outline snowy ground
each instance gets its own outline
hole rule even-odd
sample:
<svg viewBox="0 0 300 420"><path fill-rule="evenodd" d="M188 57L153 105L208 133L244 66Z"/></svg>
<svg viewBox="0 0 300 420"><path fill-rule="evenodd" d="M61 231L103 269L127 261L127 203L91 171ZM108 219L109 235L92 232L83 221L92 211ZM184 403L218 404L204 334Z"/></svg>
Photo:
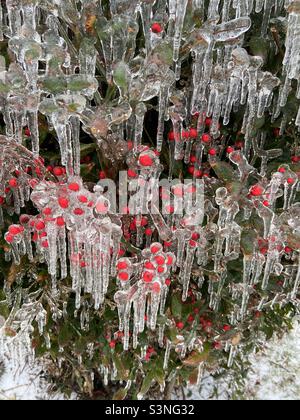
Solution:
<svg viewBox="0 0 300 420"><path fill-rule="evenodd" d="M295 322L294 330L290 334L286 335L284 339L279 341L273 340L268 346L267 350L260 357L252 358L253 371L249 375L247 386L245 392L245 398L259 400L300 400L300 322Z"/></svg>
<svg viewBox="0 0 300 420"><path fill-rule="evenodd" d="M274 339L268 346L264 353L252 358L252 370L249 375L243 398L253 400L296 400L300 399L300 324L297 322L293 331L281 340ZM58 394L49 396L48 390L48 386L42 375L42 370L40 366L36 364L24 363L19 364L17 359L19 352L13 352L0 357L0 399L35 400L63 399L63 396ZM193 389L193 398L202 399L225 399L227 383L219 382L217 388L215 383L210 377L206 377L203 382L200 391ZM1 361L4 357L4 374L1 376L1 370L3 366Z"/></svg>
<svg viewBox="0 0 300 420"><path fill-rule="evenodd" d="M251 368L245 382L247 386L239 388L239 393L232 389L232 384L226 378L215 380L210 376L203 377L200 390L193 388L187 394L187 398L205 400L243 399L248 400L300 400L300 321L295 321L293 331L280 340L275 338L269 342L264 351L257 355L251 356Z"/></svg>
<svg viewBox="0 0 300 420"><path fill-rule="evenodd" d="M62 399L62 395L54 395L50 398L48 391L49 386L43 377L42 368L39 364L34 361L33 356L28 349L28 342L26 342L26 336L16 337L8 337L4 336L3 332L0 328L0 400L37 400Z"/></svg>

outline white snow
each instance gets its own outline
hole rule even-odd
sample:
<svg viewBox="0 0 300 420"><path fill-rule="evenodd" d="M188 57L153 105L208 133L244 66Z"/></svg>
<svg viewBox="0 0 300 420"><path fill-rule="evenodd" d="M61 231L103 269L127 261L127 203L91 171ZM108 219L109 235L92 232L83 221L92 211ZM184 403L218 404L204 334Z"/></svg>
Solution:
<svg viewBox="0 0 300 420"><path fill-rule="evenodd" d="M293 330L280 339L275 337L269 342L261 353L250 356L251 368L247 377L245 387L238 388L236 383L233 385L230 378L214 379L212 376L208 375L203 378L200 389L193 387L187 391L187 399L208 400L240 399L251 400L296 400L300 399L300 325L299 320L295 320ZM238 394L237 389L240 391Z"/></svg>
<svg viewBox="0 0 300 420"><path fill-rule="evenodd" d="M250 372L247 385L245 391L245 398L259 400L300 400L300 324L296 321L292 332L288 334L281 340L275 339L268 344L264 353L257 357L252 357L252 372Z"/></svg>
<svg viewBox="0 0 300 420"><path fill-rule="evenodd" d="M0 400L59 400L64 399L63 394L49 392L49 385L43 375L43 371L42 364L34 360L32 353L28 348L23 337L9 337L5 336L3 330L0 329L0 361L1 365L0 369ZM4 368L4 373L1 375L2 368Z"/></svg>

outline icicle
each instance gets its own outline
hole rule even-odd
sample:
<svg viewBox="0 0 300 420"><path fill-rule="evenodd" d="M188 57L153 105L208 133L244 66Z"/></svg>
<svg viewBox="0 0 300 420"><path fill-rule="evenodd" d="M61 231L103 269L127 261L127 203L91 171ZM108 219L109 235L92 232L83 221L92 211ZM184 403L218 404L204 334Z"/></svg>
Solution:
<svg viewBox="0 0 300 420"><path fill-rule="evenodd" d="M181 44L182 34L183 27L184 23L188 0L177 0L176 10L175 27L174 42L173 49L174 47L173 55L173 59L175 63L177 63L179 59L179 53Z"/></svg>
<svg viewBox="0 0 300 420"><path fill-rule="evenodd" d="M300 283L300 259L298 255L298 268L296 276L294 283L293 288L291 295L291 299L295 299L297 295Z"/></svg>
<svg viewBox="0 0 300 420"><path fill-rule="evenodd" d="M169 361L170 357L171 349L172 346L171 341L167 340L166 345L166 347L164 359L163 369L166 370L168 369Z"/></svg>
<svg viewBox="0 0 300 420"><path fill-rule="evenodd" d="M135 111L136 122L135 125L135 130L134 147L137 148L141 145L142 135L143 135L144 121L145 114L147 110L146 105L145 107L144 103L139 103L136 108Z"/></svg>
<svg viewBox="0 0 300 420"><path fill-rule="evenodd" d="M197 248L197 244L193 241L190 241L187 246L186 257L184 264L180 273L181 283L182 281L183 287L183 291L182 300L185 301L187 300L191 275L192 268L195 254Z"/></svg>

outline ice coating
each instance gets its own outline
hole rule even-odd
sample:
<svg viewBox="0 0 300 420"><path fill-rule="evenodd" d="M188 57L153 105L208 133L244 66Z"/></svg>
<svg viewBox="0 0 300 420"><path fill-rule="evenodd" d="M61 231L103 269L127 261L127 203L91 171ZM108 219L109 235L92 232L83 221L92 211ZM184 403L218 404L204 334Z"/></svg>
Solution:
<svg viewBox="0 0 300 420"><path fill-rule="evenodd" d="M198 338L181 332L180 320L165 311L167 301L175 290L185 304L193 294L198 302L205 286L209 292L209 309L219 314L224 289L229 289L232 296L231 322L234 327L249 314L275 304L282 306L296 301L300 283L299 246L298 172L286 164L268 171L268 164L282 155L282 148L270 149L261 122L264 118L281 119L281 136L285 131L291 118L300 127L300 110L294 115L287 115L286 107L295 81L299 84L300 56L299 44L300 12L299 1L244 1L210 1L208 7L203 0L135 1L110 0L109 11L93 0L71 2L38 0L8 1L0 7L0 39L6 38L13 63L1 66L0 105L7 134L0 137L0 226L4 224L5 213L21 215L19 222L12 224L5 234L5 257L19 267L26 255L29 261L45 262L53 284L49 297L52 302L52 319L63 316L58 302L60 286L70 277L76 310L80 312L82 329L88 329L88 310L91 306L98 312L106 305L109 287L115 298L108 303L118 313L123 349L139 348L144 358L143 333L149 331L153 342L165 350L164 369L168 370L172 350L181 357L201 347ZM128 171L128 212L114 212L103 188L84 185L80 173L80 140L82 132L91 137L103 161L109 169L122 164ZM263 12L261 34L268 34L270 19L283 19L287 25L282 74L265 71L265 56L242 47L244 38L251 27L254 14ZM40 131L41 122L50 128L58 144L63 173L57 176L50 174L39 157L42 140ZM168 151L171 181L174 168L182 178L181 164L189 166L191 176L188 185L173 184L170 194L158 193L156 187L164 175ZM45 332L48 314L33 296L24 308L28 313L28 322L37 322L39 332L51 347ZM244 137L244 145L226 149L228 138L221 136L221 126L229 127L233 113L244 115L238 129ZM74 21L85 35L79 46L67 41L66 28L74 28ZM195 202L192 193L198 178L205 179L203 209ZM148 112L157 113L157 123L153 120L154 141L150 148L145 120ZM230 367L239 351L239 341L226 341ZM117 368L102 365L104 382L117 377ZM243 278L233 280L229 268L242 261ZM191 84L185 83L183 71L188 60L192 61ZM38 214L29 217L23 210L30 198ZM251 296L262 293L260 304L253 308ZM20 333L28 345L29 332L21 326ZM180 197L185 199L185 212L179 215ZM275 293L272 288L279 278L285 280ZM170 340L170 330L176 329L176 346ZM203 363L198 366L197 383L202 379ZM201 17L201 25L197 20L190 24L194 13ZM142 33L143 45L137 43L138 33ZM99 88L104 79L105 89Z"/></svg>

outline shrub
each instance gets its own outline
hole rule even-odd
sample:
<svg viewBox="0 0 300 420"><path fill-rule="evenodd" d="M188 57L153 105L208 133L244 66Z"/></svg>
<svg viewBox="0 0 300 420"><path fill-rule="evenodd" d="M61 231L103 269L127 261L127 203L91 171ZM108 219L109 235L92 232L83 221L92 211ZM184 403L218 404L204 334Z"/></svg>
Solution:
<svg viewBox="0 0 300 420"><path fill-rule="evenodd" d="M296 35L300 24L299 0L273 5L256 1L255 8L248 2L204 2L196 0L98 1L94 0L53 2L46 0L24 0L16 4L8 0L2 14L1 48L3 59L0 87L2 113L0 147L1 274L4 285L0 310L6 321L3 331L27 344L29 353L48 361L49 374L64 391L75 390L84 397L125 399L171 397L174 388L187 383L200 384L204 370L217 374L229 370L240 372L248 354L277 332L290 328L290 321L298 306L299 270L299 119L299 43Z"/></svg>

